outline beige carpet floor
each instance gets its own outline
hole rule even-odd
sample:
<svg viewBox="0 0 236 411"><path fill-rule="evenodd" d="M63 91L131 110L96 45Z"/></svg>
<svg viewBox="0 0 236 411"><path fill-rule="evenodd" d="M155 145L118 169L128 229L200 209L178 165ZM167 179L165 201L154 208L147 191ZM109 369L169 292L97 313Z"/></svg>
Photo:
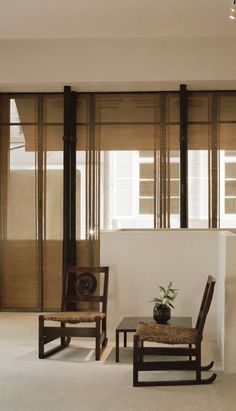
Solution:
<svg viewBox="0 0 236 411"><path fill-rule="evenodd" d="M117 365L114 361L114 345L110 343L100 362L94 361L93 343L87 340L73 340L70 348L48 359L37 360L38 315L30 313L0 313L0 411L104 411L198 411L236 411L236 374L229 375L219 372L215 383L207 386L169 387L150 387L132 388L132 349L122 350L121 355L122 362Z"/></svg>

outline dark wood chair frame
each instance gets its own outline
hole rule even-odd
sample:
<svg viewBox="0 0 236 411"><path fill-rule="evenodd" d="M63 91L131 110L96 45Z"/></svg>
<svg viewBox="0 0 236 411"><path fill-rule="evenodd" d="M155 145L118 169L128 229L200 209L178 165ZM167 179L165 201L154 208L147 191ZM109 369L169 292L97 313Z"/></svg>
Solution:
<svg viewBox="0 0 236 411"><path fill-rule="evenodd" d="M209 371L215 363L213 361L205 366L201 366L201 344L203 336L203 331L206 319L212 300L216 280L211 276L209 276L206 285L195 328L197 331L197 335L195 344L188 344L187 347L144 347L143 341L139 339L139 335L134 335L133 364L133 386L161 386L182 385L205 384L210 384L215 380L217 375L214 373L208 378L203 379L201 375L202 371ZM177 380L139 381L139 371L160 371L162 370L188 370L196 372L196 379ZM187 356L188 360L170 361L144 361L144 355L177 356Z"/></svg>
<svg viewBox="0 0 236 411"><path fill-rule="evenodd" d="M105 348L108 342L107 335L107 307L108 287L109 267L95 267L91 268L87 267L68 266L65 281L63 285L62 306L62 311L72 311L76 313L76 309L68 310L68 306L74 305L76 308L76 303L85 302L101 304L101 312L106 314L105 318L96 318L95 323L95 327L66 326L66 322L60 322L60 326L46 326L45 323L44 315L39 315L39 358L42 359L47 357L57 352L66 348L70 343L72 337L95 337L95 350L96 360L100 360L101 350ZM71 284L71 280L75 281L78 276L83 273L88 273L86 272L96 273L95 274L104 275L102 295L95 295L83 296L70 294ZM43 346L59 338L61 340L59 345L45 352Z"/></svg>

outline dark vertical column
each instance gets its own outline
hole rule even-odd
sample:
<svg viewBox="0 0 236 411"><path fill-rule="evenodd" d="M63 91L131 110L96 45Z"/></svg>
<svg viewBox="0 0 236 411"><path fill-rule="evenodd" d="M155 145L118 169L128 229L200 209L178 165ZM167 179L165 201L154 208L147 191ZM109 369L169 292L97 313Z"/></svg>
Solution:
<svg viewBox="0 0 236 411"><path fill-rule="evenodd" d="M70 87L66 86L64 89L64 167L63 184L64 188L63 193L63 275L65 272L67 265L72 265L76 263L76 93L72 92Z"/></svg>
<svg viewBox="0 0 236 411"><path fill-rule="evenodd" d="M38 302L40 310L42 311L44 307L44 291L43 260L43 241L44 231L43 227L44 215L44 202L45 198L44 193L44 140L44 126L43 128L44 120L44 112L43 108L44 100L43 102L44 97L41 95L37 97L38 126L37 127L37 158L38 162L37 177L37 206L38 204L37 213L37 231L38 233L37 238L38 260Z"/></svg>
<svg viewBox="0 0 236 411"><path fill-rule="evenodd" d="M70 155L70 159L71 181L70 199L71 207L70 230L70 264L76 264L76 102L77 96L75 92L71 92L71 122Z"/></svg>
<svg viewBox="0 0 236 411"><path fill-rule="evenodd" d="M70 235L69 237L70 229L70 98L71 88L67 86L64 89L64 156L63 179L63 273L65 272L66 266L69 262L69 241Z"/></svg>
<svg viewBox="0 0 236 411"><path fill-rule="evenodd" d="M188 228L188 98L187 89L186 85L180 85L180 228Z"/></svg>
<svg viewBox="0 0 236 411"><path fill-rule="evenodd" d="M212 183L211 190L211 213L210 228L218 228L218 217L219 213L218 200L218 183L219 185L218 178L219 167L218 160L218 125L219 101L217 93L212 93L212 118L211 141L211 179Z"/></svg>
<svg viewBox="0 0 236 411"><path fill-rule="evenodd" d="M95 94L91 94L89 101L89 145L88 158L87 171L88 175L87 186L88 194L86 207L87 209L87 222L88 231L86 235L88 239L88 263L91 268L95 265L95 240L97 232L96 222L96 188L97 190L96 183L96 156L95 133Z"/></svg>

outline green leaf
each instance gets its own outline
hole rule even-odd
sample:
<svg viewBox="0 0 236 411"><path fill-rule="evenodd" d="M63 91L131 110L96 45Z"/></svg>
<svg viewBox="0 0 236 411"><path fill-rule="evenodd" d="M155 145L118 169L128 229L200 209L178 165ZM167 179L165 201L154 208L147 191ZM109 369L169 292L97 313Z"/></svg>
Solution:
<svg viewBox="0 0 236 411"><path fill-rule="evenodd" d="M158 298L154 298L148 302L150 302L151 303L156 302L160 302L163 301Z"/></svg>
<svg viewBox="0 0 236 411"><path fill-rule="evenodd" d="M177 294L177 293L175 292L179 290L177 289L172 288L172 282L171 280L166 288L161 285L158 286L160 290L160 293L159 298L152 298L154 299L150 301L153 302L155 302L157 304L165 304L170 306L173 308L175 307L170 303L176 298Z"/></svg>

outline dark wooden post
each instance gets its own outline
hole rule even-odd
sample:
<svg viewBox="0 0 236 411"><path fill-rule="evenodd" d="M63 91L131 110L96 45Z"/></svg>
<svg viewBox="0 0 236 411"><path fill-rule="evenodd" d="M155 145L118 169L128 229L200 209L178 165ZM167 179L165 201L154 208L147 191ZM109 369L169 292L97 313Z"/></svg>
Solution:
<svg viewBox="0 0 236 411"><path fill-rule="evenodd" d="M188 94L186 85L180 85L180 228L188 228Z"/></svg>
<svg viewBox="0 0 236 411"><path fill-rule="evenodd" d="M65 86L64 91L64 163L63 186L63 287L65 286L64 281L66 269L67 265L76 265L76 93L72 92L70 86Z"/></svg>

